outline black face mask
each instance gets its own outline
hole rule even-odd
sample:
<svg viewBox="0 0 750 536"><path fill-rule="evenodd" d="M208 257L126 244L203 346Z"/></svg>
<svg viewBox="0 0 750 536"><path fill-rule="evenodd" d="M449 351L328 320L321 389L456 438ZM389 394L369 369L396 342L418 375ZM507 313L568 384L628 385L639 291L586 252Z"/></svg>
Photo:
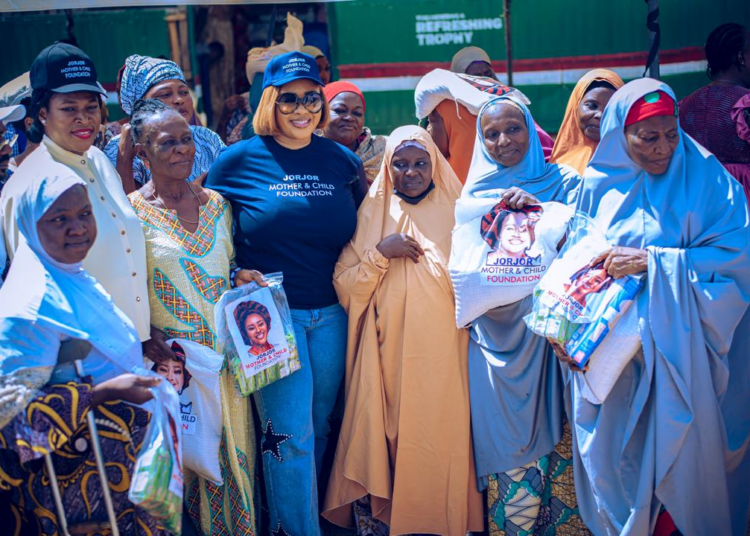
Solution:
<svg viewBox="0 0 750 536"><path fill-rule="evenodd" d="M421 194L419 196L413 197L408 196L398 191L394 187L393 193L406 202L413 205L417 204L425 198L431 191L435 189L434 181L431 181L427 189Z"/></svg>

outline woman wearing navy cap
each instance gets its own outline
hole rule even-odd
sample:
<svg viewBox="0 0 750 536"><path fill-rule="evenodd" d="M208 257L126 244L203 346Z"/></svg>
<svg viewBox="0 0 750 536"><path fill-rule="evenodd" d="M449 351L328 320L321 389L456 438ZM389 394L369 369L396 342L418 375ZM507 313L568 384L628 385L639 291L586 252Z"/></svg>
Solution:
<svg viewBox="0 0 750 536"><path fill-rule="evenodd" d="M357 208L368 190L363 167L355 153L330 140L312 135L316 129L325 127L329 116L315 59L298 51L272 58L265 71L262 97L252 123L258 136L236 144L223 151L209 172L205 185L221 194L232 204L238 266L266 273L280 271L284 273L284 286L292 312L302 369L254 394L262 422L261 446L272 533L318 535L317 479L328 438L328 419L333 409L344 372L347 341L347 316L339 304L331 279L339 253L353 236L357 221Z"/></svg>

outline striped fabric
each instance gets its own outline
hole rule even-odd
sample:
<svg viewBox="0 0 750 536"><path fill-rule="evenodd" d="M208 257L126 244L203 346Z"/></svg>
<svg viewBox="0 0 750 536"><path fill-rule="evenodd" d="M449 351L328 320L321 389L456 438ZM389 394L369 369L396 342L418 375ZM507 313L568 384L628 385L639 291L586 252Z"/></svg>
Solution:
<svg viewBox="0 0 750 536"><path fill-rule="evenodd" d="M143 97L151 87L160 82L167 80L179 80L186 82L185 78L181 69L177 64L169 60L137 55L132 55L126 59L122 79L120 92L121 106L124 112L130 115L137 101Z"/></svg>

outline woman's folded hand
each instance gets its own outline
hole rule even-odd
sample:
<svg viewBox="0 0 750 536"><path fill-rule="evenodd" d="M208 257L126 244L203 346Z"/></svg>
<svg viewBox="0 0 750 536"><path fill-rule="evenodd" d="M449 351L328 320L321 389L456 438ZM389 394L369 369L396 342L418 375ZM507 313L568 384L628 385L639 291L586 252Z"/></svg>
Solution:
<svg viewBox="0 0 750 536"><path fill-rule="evenodd" d="M501 200L505 201L510 209L520 209L528 205L533 205L538 204L541 202L534 196L517 187L513 187L504 191L501 196Z"/></svg>
<svg viewBox="0 0 750 536"><path fill-rule="evenodd" d="M425 254L423 249L415 239L404 233L398 233L387 236L375 247L383 256L389 259L400 257L408 257L415 263L419 263L419 257Z"/></svg>

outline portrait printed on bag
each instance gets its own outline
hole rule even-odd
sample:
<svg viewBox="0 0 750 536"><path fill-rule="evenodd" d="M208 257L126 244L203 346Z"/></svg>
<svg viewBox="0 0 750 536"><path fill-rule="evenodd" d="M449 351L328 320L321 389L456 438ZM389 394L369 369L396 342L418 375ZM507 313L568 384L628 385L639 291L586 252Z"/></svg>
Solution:
<svg viewBox="0 0 750 536"><path fill-rule="evenodd" d="M279 312L268 289L262 289L249 296L228 304L226 310L229 331L234 345L246 371L249 375L259 372L290 356L288 344Z"/></svg>
<svg viewBox="0 0 750 536"><path fill-rule="evenodd" d="M587 299L594 299L597 295L605 293L614 282L614 278L608 274L604 266L604 261L593 265L587 264L570 277L570 283L563 286L564 292L574 301L584 308L587 306Z"/></svg>
<svg viewBox="0 0 750 536"><path fill-rule="evenodd" d="M175 389L180 396L183 392L189 386L191 375L186 366L186 354L183 348L176 342L172 342L171 347L174 357L161 363L155 364L151 367L151 370L164 377Z"/></svg>
<svg viewBox="0 0 750 536"><path fill-rule="evenodd" d="M178 394L180 399L180 415L182 427L182 433L188 435L194 435L196 432L196 427L198 420L198 416L193 411L193 405L185 391L189 387L192 376L187 368L187 358L185 350L177 341L172 341L171 346L174 357L152 366L151 370L162 376L174 387Z"/></svg>
<svg viewBox="0 0 750 536"><path fill-rule="evenodd" d="M484 240L491 248L487 255L486 266L535 266L541 264L541 249L535 246L535 226L543 214L542 206L535 205L529 205L521 209L510 209L504 201L494 206L481 220L480 234Z"/></svg>

